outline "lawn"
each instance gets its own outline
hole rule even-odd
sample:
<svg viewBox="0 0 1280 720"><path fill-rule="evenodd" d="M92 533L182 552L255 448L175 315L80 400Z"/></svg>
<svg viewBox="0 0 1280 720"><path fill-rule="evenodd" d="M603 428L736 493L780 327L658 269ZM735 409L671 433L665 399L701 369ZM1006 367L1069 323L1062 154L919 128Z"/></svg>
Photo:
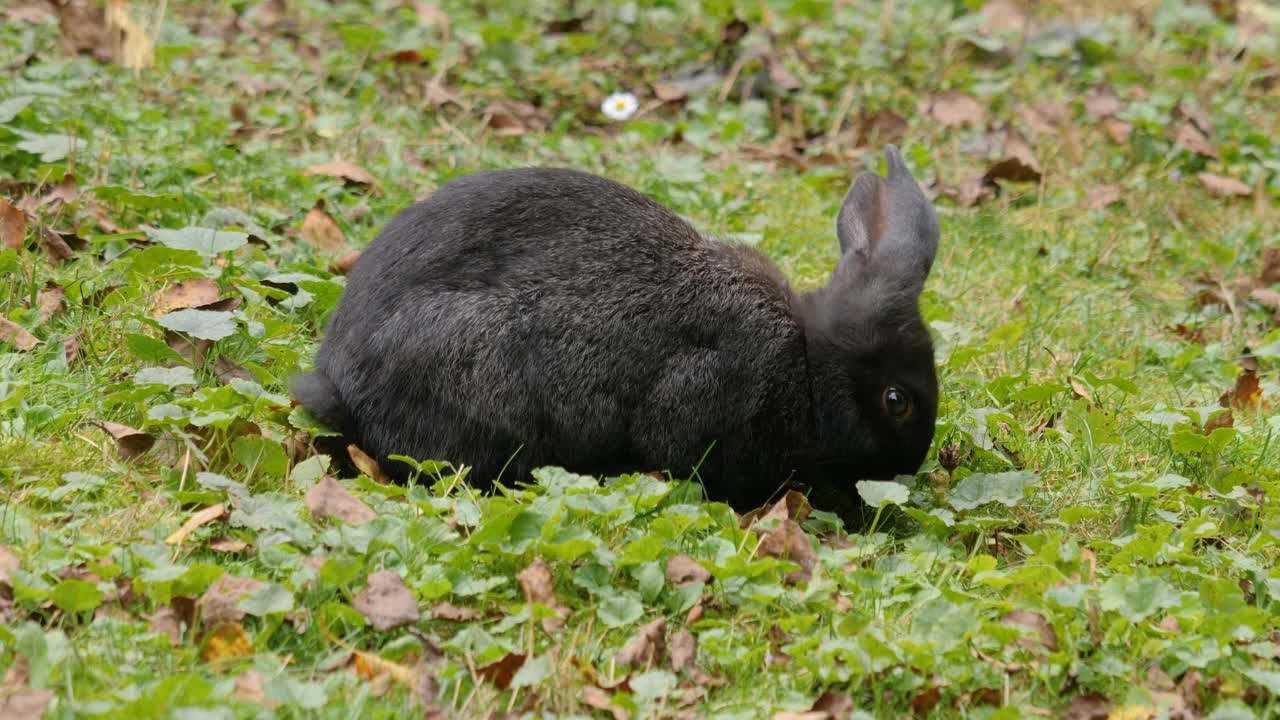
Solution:
<svg viewBox="0 0 1280 720"><path fill-rule="evenodd" d="M991 0L601 2L233 0L227 3L9 0L0 11L0 648L0 718L490 717L560 715L584 717L1238 719L1280 716L1280 11L1258 0L1090 2ZM793 493L749 517L702 499L697 485L658 473L595 479L548 467L480 495L442 458L423 458L413 483L393 485L358 452L321 455L326 431L289 402L286 378L308 365L356 254L397 211L453 178L481 168L558 164L599 173L642 189L711 234L759 246L802 289L823 284L838 256L832 221L849 182L861 168L880 169L882 144L897 142L942 219L941 247L921 303L935 338L942 398L933 448L917 476L849 486L851 503ZM637 96L635 113L615 120L600 105L616 91Z"/></svg>

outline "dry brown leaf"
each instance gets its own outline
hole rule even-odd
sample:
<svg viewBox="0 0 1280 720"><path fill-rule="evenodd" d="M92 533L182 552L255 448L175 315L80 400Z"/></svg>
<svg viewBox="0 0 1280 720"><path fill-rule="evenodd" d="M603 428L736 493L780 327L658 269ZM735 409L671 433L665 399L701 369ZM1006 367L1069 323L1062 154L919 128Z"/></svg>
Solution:
<svg viewBox="0 0 1280 720"><path fill-rule="evenodd" d="M39 720L44 717L48 705L56 695L52 690L42 689L25 689L7 696L0 700L0 720Z"/></svg>
<svg viewBox="0 0 1280 720"><path fill-rule="evenodd" d="M22 351L30 351L42 342L28 330L4 317L0 317L0 341L7 342Z"/></svg>
<svg viewBox="0 0 1280 720"><path fill-rule="evenodd" d="M223 383L230 383L231 379L254 380L253 375L244 367L233 361L226 355L219 355L214 365L214 373L216 378Z"/></svg>
<svg viewBox="0 0 1280 720"><path fill-rule="evenodd" d="M1234 426L1234 417L1231 410L1218 411L1214 414L1205 422L1203 430L1206 435L1218 429L1225 428L1229 428Z"/></svg>
<svg viewBox="0 0 1280 720"><path fill-rule="evenodd" d="M706 689L696 685L684 687L676 701L676 705L681 708L689 708L705 700L707 695ZM676 717L688 717L688 714Z"/></svg>
<svg viewBox="0 0 1280 720"><path fill-rule="evenodd" d="M771 54L767 56L767 73L769 81L773 86L785 92L792 92L801 88L802 84L782 63L782 62Z"/></svg>
<svg viewBox="0 0 1280 720"><path fill-rule="evenodd" d="M1280 291L1272 290L1268 288L1254 288L1250 293L1250 297L1261 305L1270 309L1280 311Z"/></svg>
<svg viewBox="0 0 1280 720"><path fill-rule="evenodd" d="M1062 716L1062 720L1106 720L1112 711L1112 706L1109 700L1101 694L1096 692L1092 692L1074 696L1066 711Z"/></svg>
<svg viewBox="0 0 1280 720"><path fill-rule="evenodd" d="M669 657L672 671L677 673L693 667L696 659L697 643L695 636L687 630L681 630L672 634L668 647Z"/></svg>
<svg viewBox="0 0 1280 720"><path fill-rule="evenodd" d="M800 524L809 514L810 509L807 498L795 491L788 491L784 498L775 503L766 513L750 526L762 535L757 551L761 556L781 558L797 564L801 567L787 576L787 581L793 583L806 582L812 577L812 569L817 563L817 555ZM757 527L761 523L773 523L767 528Z"/></svg>
<svg viewBox="0 0 1280 720"><path fill-rule="evenodd" d="M981 21L979 27L982 32L988 34L1023 34L1030 28L1030 21L1025 12L1016 0L990 0L980 10Z"/></svg>
<svg viewBox="0 0 1280 720"><path fill-rule="evenodd" d="M816 699L810 710L824 712L834 720L848 720L852 715L854 708L854 702L848 694L829 689Z"/></svg>
<svg viewBox="0 0 1280 720"><path fill-rule="evenodd" d="M1263 392L1256 373L1249 371L1244 371L1237 376L1234 388L1222 394L1219 399L1219 406L1226 408L1233 408L1241 410L1255 410L1261 402Z"/></svg>
<svg viewBox="0 0 1280 720"><path fill-rule="evenodd" d="M1211 194L1222 197L1241 196L1248 196L1252 194L1252 190L1249 186L1234 178L1222 176L1206 172L1201 172L1196 174L1201 183Z"/></svg>
<svg viewBox="0 0 1280 720"><path fill-rule="evenodd" d="M651 667L659 665L666 653L666 619L658 618L640 628L636 635L624 645L614 658L617 665L624 666Z"/></svg>
<svg viewBox="0 0 1280 720"><path fill-rule="evenodd" d="M781 499L772 506L766 517L788 518L798 523L804 522L812 512L812 507L806 495L795 490L788 490Z"/></svg>
<svg viewBox="0 0 1280 720"><path fill-rule="evenodd" d="M447 602L442 602L432 607L432 615L433 619L446 620L460 622L471 622L481 619L484 615L475 609L460 607Z"/></svg>
<svg viewBox="0 0 1280 720"><path fill-rule="evenodd" d="M1122 198L1122 192L1119 185L1105 184L1091 187L1086 190L1086 195L1084 205L1087 209L1098 210L1103 209L1112 204L1119 202Z"/></svg>
<svg viewBox="0 0 1280 720"><path fill-rule="evenodd" d="M1050 101L1045 101L1034 107L1021 107L1019 113L1024 124L1033 134L1042 135L1052 135L1069 122L1069 116L1066 112L1065 106L1051 104ZM1058 110L1062 112L1063 116L1057 115Z"/></svg>
<svg viewBox="0 0 1280 720"><path fill-rule="evenodd" d="M148 628L150 632L168 637L172 645L180 645L182 638L182 619L178 612L169 606L162 606L153 613L145 618L148 622Z"/></svg>
<svg viewBox="0 0 1280 720"><path fill-rule="evenodd" d="M108 233L120 233L125 231L124 227L120 225L111 217L107 208L95 200L91 200L82 204L88 214L97 224L102 231Z"/></svg>
<svg viewBox="0 0 1280 720"><path fill-rule="evenodd" d="M65 338L63 344L65 360L68 366L74 364L79 357L80 347L79 334L75 333Z"/></svg>
<svg viewBox="0 0 1280 720"><path fill-rule="evenodd" d="M205 637L201 655L202 659L208 662L233 659L253 655L253 646L245 630L238 622L221 624Z"/></svg>
<svg viewBox="0 0 1280 720"><path fill-rule="evenodd" d="M332 216L325 209L325 203L322 198L309 210L303 220L300 231L302 238L314 248L323 252L338 252L346 249L346 241L342 231Z"/></svg>
<svg viewBox="0 0 1280 720"><path fill-rule="evenodd" d="M914 695L911 700L911 706L916 714L926 714L936 706L941 698L941 688L935 685L927 687L921 690Z"/></svg>
<svg viewBox="0 0 1280 720"><path fill-rule="evenodd" d="M889 109L882 108L867 116L864 110L860 117L857 144L861 146L877 145L887 143L895 143L899 141L905 136L908 129L908 123L906 119Z"/></svg>
<svg viewBox="0 0 1280 720"><path fill-rule="evenodd" d="M246 613L237 606L242 597L260 589L265 583L256 579L223 574L210 586L197 602L200 621L204 626L214 626L238 622L243 619Z"/></svg>
<svg viewBox="0 0 1280 720"><path fill-rule="evenodd" d="M414 0L412 4L415 10L416 16L419 22L424 25L437 25L447 29L450 22L450 16L436 4L425 0Z"/></svg>
<svg viewBox="0 0 1280 720"><path fill-rule="evenodd" d="M424 85L423 91L425 100L435 108L442 108L447 105L452 104L464 108L469 109L455 92L451 89L439 78L433 78ZM410 164L421 172L425 172L427 168L421 162L415 154L410 154L413 160Z"/></svg>
<svg viewBox="0 0 1280 720"><path fill-rule="evenodd" d="M10 549L4 546L0 546L0 585L11 585L10 580L9 571L20 568L20 561L17 555Z"/></svg>
<svg viewBox="0 0 1280 720"><path fill-rule="evenodd" d="M360 250L353 250L343 255L333 262L335 271L343 275L348 275L354 268L361 254Z"/></svg>
<svg viewBox="0 0 1280 720"><path fill-rule="evenodd" d="M1219 159L1219 154L1206 137L1189 121L1185 121L1179 128L1175 138L1175 146L1206 158Z"/></svg>
<svg viewBox="0 0 1280 720"><path fill-rule="evenodd" d="M1191 123L1202 133L1207 136L1213 133L1213 127L1211 119L1207 113L1191 106L1180 100L1174 108L1174 113L1175 117L1181 118Z"/></svg>
<svg viewBox="0 0 1280 720"><path fill-rule="evenodd" d="M58 182L48 186L47 190L38 203L39 208L47 208L50 213L63 205L74 203L79 196L79 185L75 176L68 173Z"/></svg>
<svg viewBox="0 0 1280 720"><path fill-rule="evenodd" d="M40 236L40 245L51 262L56 264L75 258L75 253L68 242L68 237L73 239L74 235L60 233L48 227L43 227Z"/></svg>
<svg viewBox="0 0 1280 720"><path fill-rule="evenodd" d="M687 613L684 622L685 626L690 626L702 619L704 612L704 606L701 598L699 598L690 609Z"/></svg>
<svg viewBox="0 0 1280 720"><path fill-rule="evenodd" d="M90 53L101 62L111 62L114 58L112 38L107 26L105 13L103 9L89 0L71 0L64 3L53 5L59 20L60 39L64 47L71 53Z"/></svg>
<svg viewBox="0 0 1280 720"><path fill-rule="evenodd" d="M214 303L219 300L219 289L216 281L206 278L194 278L177 282L166 287L156 295L153 305L152 317L160 317L175 310L200 307Z"/></svg>
<svg viewBox="0 0 1280 720"><path fill-rule="evenodd" d="M1262 259L1262 270L1260 274L1260 279L1263 284L1273 284L1280 283L1280 246L1269 247L1264 249Z"/></svg>
<svg viewBox="0 0 1280 720"><path fill-rule="evenodd" d="M498 100L488 105L483 112L484 124L493 129L501 136L519 136L529 131L542 132L549 126L549 116L539 109L527 103L508 100Z"/></svg>
<svg viewBox="0 0 1280 720"><path fill-rule="evenodd" d="M379 183L367 170L351 162L336 158L334 160L324 163L308 166L304 172L311 175L320 175L342 179L349 182L377 188Z"/></svg>
<svg viewBox="0 0 1280 720"><path fill-rule="evenodd" d="M1206 341L1204 335L1203 329L1199 328L1190 328L1182 322L1174 325L1165 327L1166 330L1187 341L1203 345Z"/></svg>
<svg viewBox="0 0 1280 720"><path fill-rule="evenodd" d="M685 101L688 97L687 92L673 85L661 81L652 83L651 87L655 97L659 100L665 103L679 103Z"/></svg>
<svg viewBox="0 0 1280 720"><path fill-rule="evenodd" d="M669 581L678 587L697 581L706 582L711 579L711 574L693 558L684 554L676 554L669 559L666 566L666 576Z"/></svg>
<svg viewBox="0 0 1280 720"><path fill-rule="evenodd" d="M1133 128L1132 124L1113 117L1108 117L1103 119L1101 125L1104 132L1113 142L1123 145L1129 142L1132 134Z"/></svg>
<svg viewBox="0 0 1280 720"><path fill-rule="evenodd" d="M28 685L30 676L30 663L27 657L20 653L15 653L12 663L6 670L3 679L0 683L0 696L22 689Z"/></svg>
<svg viewBox="0 0 1280 720"><path fill-rule="evenodd" d="M1177 694L1181 697L1186 707L1197 713L1201 710L1200 689L1202 678L1200 671L1193 669L1187 672L1178 682L1176 689Z"/></svg>
<svg viewBox="0 0 1280 720"><path fill-rule="evenodd" d="M526 658L524 654L509 653L498 660L483 666L476 668L476 674L483 679L499 688L504 690L508 688L516 672L524 665Z"/></svg>
<svg viewBox="0 0 1280 720"><path fill-rule="evenodd" d="M1090 404L1094 403L1092 395L1088 386L1078 379L1074 377L1069 377L1069 384L1075 396L1085 400Z"/></svg>
<svg viewBox="0 0 1280 720"><path fill-rule="evenodd" d="M934 120L947 127L957 127L968 125L980 127L986 123L986 112L976 99L969 95L956 91L948 91L935 96L929 104L928 113Z"/></svg>
<svg viewBox="0 0 1280 720"><path fill-rule="evenodd" d="M620 706L611 703L611 695L594 685L583 685L581 702L588 707L608 713L616 720L628 720L629 715L625 709Z"/></svg>
<svg viewBox="0 0 1280 720"><path fill-rule="evenodd" d="M426 59L418 49L411 48L396 51L387 56L392 63L398 65L422 65L426 63Z"/></svg>
<svg viewBox="0 0 1280 720"><path fill-rule="evenodd" d="M57 17L51 4L45 0L28 0L28 1L5 9L0 12L8 21L17 23L42 24Z"/></svg>
<svg viewBox="0 0 1280 720"><path fill-rule="evenodd" d="M962 207L973 207L997 196L998 187L983 175L977 175L964 180L955 190L948 193L954 197L956 203Z"/></svg>
<svg viewBox="0 0 1280 720"><path fill-rule="evenodd" d="M46 282L46 287L37 292L36 304L41 322L46 322L63 310L65 306L65 290L55 282L51 280Z"/></svg>
<svg viewBox="0 0 1280 720"><path fill-rule="evenodd" d="M364 474L374 480L382 484L389 484L393 481L380 469L379 463L357 446L351 443L347 447L348 454L354 465Z"/></svg>
<svg viewBox="0 0 1280 720"><path fill-rule="evenodd" d="M166 330L165 335L165 341L168 346L180 355L189 363L195 365L205 365L207 352L212 348L212 341L201 339L190 338L177 332Z"/></svg>
<svg viewBox="0 0 1280 720"><path fill-rule="evenodd" d="M414 669L414 681L410 687L415 701L421 705L426 711L423 716L423 720L444 720L450 716L448 712L435 706L435 702L440 696L440 684L435 675L431 673L425 665L420 665Z"/></svg>
<svg viewBox="0 0 1280 720"><path fill-rule="evenodd" d="M1004 695L1003 690L996 688L979 688L968 693L968 704L972 706L999 706L1003 705Z"/></svg>
<svg viewBox="0 0 1280 720"><path fill-rule="evenodd" d="M548 566L541 558L536 558L532 563L518 574L517 578L530 604L537 603L552 609L561 615L565 614L564 609L560 607L554 594L554 582ZM561 617L547 617L542 619L543 630L549 633L562 626L564 622Z"/></svg>
<svg viewBox="0 0 1280 720"><path fill-rule="evenodd" d="M1112 89L1106 85L1098 85L1086 91L1084 98L1084 104L1086 112L1095 119L1115 116L1121 109L1121 102Z"/></svg>
<svg viewBox="0 0 1280 720"><path fill-rule="evenodd" d="M557 603L554 593L554 584L548 565L540 558L536 558L533 562L518 574L517 578L524 592L529 603L539 603L553 608Z"/></svg>
<svg viewBox="0 0 1280 720"><path fill-rule="evenodd" d="M221 502L201 510L192 515L181 527L165 539L166 544L179 545L185 541L189 535L199 527L225 517L227 513L225 507Z"/></svg>
<svg viewBox="0 0 1280 720"><path fill-rule="evenodd" d="M265 692L263 677L259 671L252 669L243 672L236 676L234 683L234 695L238 700L263 705L268 703Z"/></svg>
<svg viewBox="0 0 1280 720"><path fill-rule="evenodd" d="M24 244L26 229L26 212L13 205L6 199L0 198L0 246L21 251Z"/></svg>
<svg viewBox="0 0 1280 720"><path fill-rule="evenodd" d="M1013 182L1038 182L1041 178L1041 172L1039 164L1035 157L1034 152L1027 142L1015 133L1010 132L1004 146L1004 157L989 168L984 175L984 180L988 182L999 180L1005 180Z"/></svg>
<svg viewBox="0 0 1280 720"><path fill-rule="evenodd" d="M1037 646L1042 646L1050 651L1058 651L1058 643L1055 631L1042 614L1032 611L1016 609L1007 613L1001 618L1000 622L1006 625L1016 625L1025 627L1035 631L1038 635L1038 641L1028 636L1021 636L1016 643L1027 650L1036 650Z"/></svg>
<svg viewBox="0 0 1280 720"><path fill-rule="evenodd" d="M356 596L353 601L353 606L366 617L375 629L385 631L417 622L420 616L416 599L399 574L390 570L382 570L370 574L367 584Z"/></svg>
<svg viewBox="0 0 1280 720"><path fill-rule="evenodd" d="M348 523L358 525L374 519L378 516L369 506L353 495L335 479L326 474L319 482L307 491L304 497L305 505L315 518L334 517Z"/></svg>
<svg viewBox="0 0 1280 720"><path fill-rule="evenodd" d="M245 541L228 538L221 538L210 543L208 547L215 552L232 553L236 553L241 552L248 548L249 544Z"/></svg>
<svg viewBox="0 0 1280 720"><path fill-rule="evenodd" d="M110 422L99 422L95 424L109 434L116 441L118 450L122 459L129 460L144 454L154 446L156 438L146 433L118 423Z"/></svg>
<svg viewBox="0 0 1280 720"><path fill-rule="evenodd" d="M557 34L578 33L583 32L585 24L594 14L593 10L588 10L582 14L554 20L547 23L542 32L548 34Z"/></svg>

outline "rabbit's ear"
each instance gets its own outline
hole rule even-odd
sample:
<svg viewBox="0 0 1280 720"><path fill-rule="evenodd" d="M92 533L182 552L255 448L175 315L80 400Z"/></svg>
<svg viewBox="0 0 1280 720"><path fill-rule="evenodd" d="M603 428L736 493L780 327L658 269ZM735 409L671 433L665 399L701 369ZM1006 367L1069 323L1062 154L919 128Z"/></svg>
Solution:
<svg viewBox="0 0 1280 720"><path fill-rule="evenodd" d="M842 254L840 264L842 274L851 271L863 281L889 282L918 293L923 286L936 254L939 235L938 220L931 204L907 169L895 145L885 145L888 172L886 178L866 171L856 178L843 202L837 218L837 234Z"/></svg>

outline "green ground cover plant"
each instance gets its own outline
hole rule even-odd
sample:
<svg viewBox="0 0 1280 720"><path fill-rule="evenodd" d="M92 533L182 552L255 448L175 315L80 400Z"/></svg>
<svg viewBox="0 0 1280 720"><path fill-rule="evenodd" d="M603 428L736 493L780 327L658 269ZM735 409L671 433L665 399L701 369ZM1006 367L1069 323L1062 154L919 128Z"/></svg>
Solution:
<svg viewBox="0 0 1280 720"><path fill-rule="evenodd" d="M1257 0L1020 3L1012 0L594 2L235 0L226 3L14 0L0 8L0 689L0 718L577 717L1239 719L1280 715L1280 413L1280 11ZM854 173L879 166L883 143L898 143L943 220L939 255L921 303L937 341L942 398L934 447L917 476L851 485L861 506L791 492L749 517L701 498L697 485L657 473L592 479L549 467L480 495L445 458L419 458L414 482L390 485L368 458L317 452L327 432L289 402L287 376L307 366L357 253L399 209L473 169L541 164L584 168L638 187L712 234L760 246L800 288L820 284L836 262L832 217ZM616 92L637 102L601 107Z"/></svg>

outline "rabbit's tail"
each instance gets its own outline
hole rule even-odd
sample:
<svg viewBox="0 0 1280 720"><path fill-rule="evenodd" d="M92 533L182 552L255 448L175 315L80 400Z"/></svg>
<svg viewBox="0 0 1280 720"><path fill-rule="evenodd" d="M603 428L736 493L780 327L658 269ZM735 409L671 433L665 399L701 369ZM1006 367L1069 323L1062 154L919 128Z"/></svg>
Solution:
<svg viewBox="0 0 1280 720"><path fill-rule="evenodd" d="M349 410L341 398L336 387L327 375L319 370L295 375L290 382L290 391L293 396L314 418L332 429L345 433L349 431L351 418Z"/></svg>

